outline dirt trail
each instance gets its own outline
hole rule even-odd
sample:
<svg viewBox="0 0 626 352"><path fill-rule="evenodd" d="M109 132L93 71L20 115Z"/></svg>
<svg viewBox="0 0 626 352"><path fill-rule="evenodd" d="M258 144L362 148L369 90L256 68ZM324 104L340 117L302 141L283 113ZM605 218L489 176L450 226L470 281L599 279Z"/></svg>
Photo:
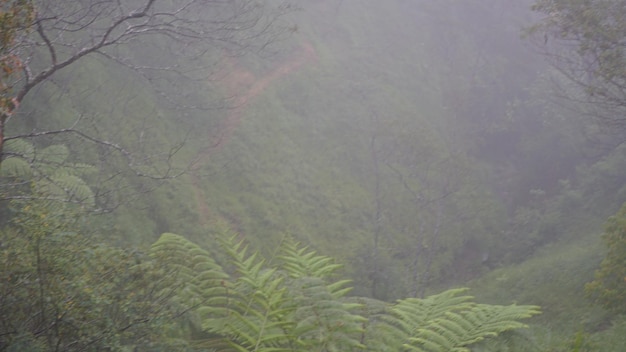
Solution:
<svg viewBox="0 0 626 352"><path fill-rule="evenodd" d="M194 171L207 162L211 155L216 152L229 141L235 131L240 124L245 111L251 101L266 90L273 82L297 70L305 64L317 61L317 53L311 44L307 42L302 42L300 48L286 61L281 63L270 72L260 77L256 77L252 72L238 66L236 59L231 59L226 62L229 72L223 82L227 91L233 98L232 108L220 128L219 137L213 147L206 150L199 156L192 166L191 181L195 191L196 200L200 223L205 226L211 218L211 211L206 201L206 197L200 185L200 180Z"/></svg>

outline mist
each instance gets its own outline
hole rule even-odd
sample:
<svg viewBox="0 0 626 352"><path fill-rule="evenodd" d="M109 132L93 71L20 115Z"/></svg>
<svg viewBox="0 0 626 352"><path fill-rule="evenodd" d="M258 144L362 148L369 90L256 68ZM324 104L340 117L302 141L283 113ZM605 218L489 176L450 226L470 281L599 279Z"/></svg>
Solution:
<svg viewBox="0 0 626 352"><path fill-rule="evenodd" d="M315 349L321 351L394 350L442 351L461 347L473 351L621 351L624 330L622 288L619 243L625 202L624 113L621 0L595 0L583 5L547 0L409 0L231 1L177 0L166 3L144 0L113 3L84 0L73 4L8 1L2 11L0 102L0 317L0 351L107 350L255 351ZM473 338L455 336L449 324L482 327ZM421 314L431 307L442 316ZM482 320L486 316L498 316L490 325ZM453 338L437 340L430 333Z"/></svg>

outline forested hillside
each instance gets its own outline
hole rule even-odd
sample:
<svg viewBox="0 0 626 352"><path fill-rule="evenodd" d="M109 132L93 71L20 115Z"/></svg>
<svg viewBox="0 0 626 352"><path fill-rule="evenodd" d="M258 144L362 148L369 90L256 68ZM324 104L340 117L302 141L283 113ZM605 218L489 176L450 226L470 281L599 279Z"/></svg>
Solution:
<svg viewBox="0 0 626 352"><path fill-rule="evenodd" d="M623 232L626 170L623 126L624 34L619 15L624 14L624 1L495 0L381 1L369 0L277 1L133 0L124 2L0 0L0 318L0 351L183 350L218 351L621 351L624 304Z"/></svg>

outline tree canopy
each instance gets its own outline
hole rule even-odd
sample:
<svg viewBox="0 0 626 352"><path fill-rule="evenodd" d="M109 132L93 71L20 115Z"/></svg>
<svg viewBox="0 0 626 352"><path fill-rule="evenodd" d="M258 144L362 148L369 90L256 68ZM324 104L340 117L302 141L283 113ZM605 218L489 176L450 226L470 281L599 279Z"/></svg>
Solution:
<svg viewBox="0 0 626 352"><path fill-rule="evenodd" d="M566 83L558 86L558 93L561 97L585 104L604 132L620 136L620 142L625 141L626 123L626 3L621 0L537 0L532 9L542 15L541 19L528 30L534 44L548 60L566 79Z"/></svg>
<svg viewBox="0 0 626 352"><path fill-rule="evenodd" d="M114 1L78 1L70 2L27 0L1 0L0 5L0 158L0 167L7 159L21 160L34 166L34 159L14 148L5 148L7 143L18 140L22 143L45 139L40 145L47 146L55 136L62 136L64 145L91 155L86 159L103 174L115 170L101 179L101 188L92 184L99 208L108 211L120 204L121 175L127 179L135 177L155 180L176 178L190 170L191 156L180 157L194 130L194 126L174 123L156 133L147 119L186 117L193 111L204 111L222 104L217 94L208 94L209 82L217 76L217 63L228 57L265 51L287 31L280 21L284 14L292 11L289 3L281 1L264 5L248 0L226 2L207 0L187 0L164 2L152 0ZM86 72L107 72L108 81L113 83L90 88L82 80ZM94 111L91 99L98 101L98 106L107 106L110 110L103 115ZM4 189L15 188L19 181L3 179L0 184ZM59 94L48 102L43 98L52 91ZM138 94L139 87L151 87L149 93ZM137 118L137 113L150 114L141 123ZM60 118L48 113L50 109L63 112ZM37 99L28 99L34 90L39 90ZM75 76L69 78L71 66L77 68ZM98 91L104 87L111 88L111 93ZM135 78L129 88L128 74Z"/></svg>

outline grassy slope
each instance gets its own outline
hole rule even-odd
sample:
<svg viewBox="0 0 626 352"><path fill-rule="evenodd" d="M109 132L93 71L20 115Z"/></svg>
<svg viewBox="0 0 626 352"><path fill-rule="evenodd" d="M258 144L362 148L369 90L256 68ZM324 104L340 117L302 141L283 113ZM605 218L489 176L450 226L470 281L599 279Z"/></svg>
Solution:
<svg viewBox="0 0 626 352"><path fill-rule="evenodd" d="M503 304L517 303L522 304L536 304L542 306L543 314L531 320L531 329L525 334L535 348L540 351L571 351L566 349L557 349L569 345L578 332L584 332L585 339L596 351L622 351L624 339L623 332L626 327L620 318L611 323L611 317L600 308L592 306L584 296L584 285L593 278L593 274L604 254L604 249L597 235L592 235L572 241L554 243L544 247L529 259L519 264L495 270L469 284L478 301ZM525 350L533 350L527 346Z"/></svg>

